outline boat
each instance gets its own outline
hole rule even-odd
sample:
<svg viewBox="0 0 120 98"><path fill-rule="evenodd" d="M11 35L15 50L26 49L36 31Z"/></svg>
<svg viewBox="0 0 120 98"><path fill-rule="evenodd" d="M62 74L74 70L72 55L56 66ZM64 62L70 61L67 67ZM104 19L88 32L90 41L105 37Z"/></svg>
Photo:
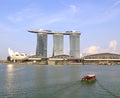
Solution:
<svg viewBox="0 0 120 98"><path fill-rule="evenodd" d="M96 81L96 75L94 74L90 74L92 75L87 75L82 78L81 81L85 83L92 83Z"/></svg>

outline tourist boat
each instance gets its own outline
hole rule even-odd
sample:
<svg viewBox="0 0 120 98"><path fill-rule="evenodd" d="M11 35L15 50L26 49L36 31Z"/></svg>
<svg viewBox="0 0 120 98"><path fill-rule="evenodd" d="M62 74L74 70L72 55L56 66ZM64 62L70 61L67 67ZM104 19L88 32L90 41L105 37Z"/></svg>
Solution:
<svg viewBox="0 0 120 98"><path fill-rule="evenodd" d="M96 81L96 75L95 74L91 74L91 75L84 76L81 81L87 83L92 83Z"/></svg>

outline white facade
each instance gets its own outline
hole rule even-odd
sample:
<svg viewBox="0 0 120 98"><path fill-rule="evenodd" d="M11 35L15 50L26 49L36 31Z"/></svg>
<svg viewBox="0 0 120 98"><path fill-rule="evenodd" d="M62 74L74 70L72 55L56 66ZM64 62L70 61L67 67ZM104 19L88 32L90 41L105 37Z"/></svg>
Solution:
<svg viewBox="0 0 120 98"><path fill-rule="evenodd" d="M70 55L76 58L80 58L80 35L75 34L71 34L70 37Z"/></svg>
<svg viewBox="0 0 120 98"><path fill-rule="evenodd" d="M63 45L64 41L64 35L62 34L54 34L53 37L53 56L60 55L62 55L64 51L63 52L64 48L64 43Z"/></svg>

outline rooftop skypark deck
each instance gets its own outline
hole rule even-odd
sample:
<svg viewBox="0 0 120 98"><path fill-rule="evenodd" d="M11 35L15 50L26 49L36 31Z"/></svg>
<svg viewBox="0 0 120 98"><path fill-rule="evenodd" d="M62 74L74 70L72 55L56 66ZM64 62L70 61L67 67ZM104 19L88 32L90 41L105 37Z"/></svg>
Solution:
<svg viewBox="0 0 120 98"><path fill-rule="evenodd" d="M40 33L53 34L57 34L70 35L75 34L80 35L81 33L77 31L69 31L63 32L59 32L48 30L43 30L39 29L41 30L28 30L28 32L35 33Z"/></svg>

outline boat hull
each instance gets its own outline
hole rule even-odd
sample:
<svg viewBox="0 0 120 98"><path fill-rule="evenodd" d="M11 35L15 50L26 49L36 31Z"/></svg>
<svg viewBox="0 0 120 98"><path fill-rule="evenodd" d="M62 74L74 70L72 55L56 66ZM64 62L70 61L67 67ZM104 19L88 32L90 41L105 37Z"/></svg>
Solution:
<svg viewBox="0 0 120 98"><path fill-rule="evenodd" d="M96 81L96 79L93 79L89 80L81 80L82 83L95 83Z"/></svg>
<svg viewBox="0 0 120 98"><path fill-rule="evenodd" d="M96 75L86 75L88 76L84 76L81 81L83 83L92 83L96 82Z"/></svg>

